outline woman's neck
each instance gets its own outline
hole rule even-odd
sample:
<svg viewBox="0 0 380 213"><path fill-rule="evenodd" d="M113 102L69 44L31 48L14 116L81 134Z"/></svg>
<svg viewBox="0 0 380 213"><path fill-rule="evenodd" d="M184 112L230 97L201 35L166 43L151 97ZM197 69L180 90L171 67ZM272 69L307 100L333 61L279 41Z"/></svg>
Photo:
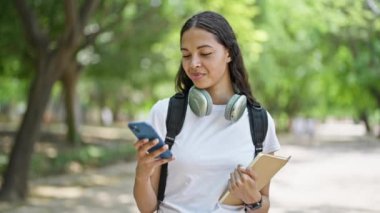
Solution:
<svg viewBox="0 0 380 213"><path fill-rule="evenodd" d="M222 105L227 104L230 99L234 94L234 92L232 86L231 84L231 86L220 88L211 88L207 89L208 92L212 98L213 104L220 105Z"/></svg>

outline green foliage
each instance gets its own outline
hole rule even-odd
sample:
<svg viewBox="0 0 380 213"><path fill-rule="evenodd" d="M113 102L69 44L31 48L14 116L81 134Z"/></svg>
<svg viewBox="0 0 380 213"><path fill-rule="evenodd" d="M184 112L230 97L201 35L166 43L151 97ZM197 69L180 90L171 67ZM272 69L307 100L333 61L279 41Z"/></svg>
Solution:
<svg viewBox="0 0 380 213"><path fill-rule="evenodd" d="M86 78L96 80L99 97L104 97L108 100L96 99L112 108L122 101L124 106L131 112L136 113L148 110L157 99L170 96L174 93L174 79L181 61L179 46L179 32L185 20L197 12L205 10L212 10L223 13L235 28L239 41L244 44L241 48L250 60L257 60L260 50L260 43L266 38L264 32L256 30L251 19L258 13L253 1L239 1L232 4L227 0L199 1L160 1L158 5L151 1L141 1L128 3L123 12L125 18L113 30L103 33L109 36L111 42L102 43L101 39L95 44L93 51L100 60L87 67ZM105 83L109 86L104 87Z"/></svg>
<svg viewBox="0 0 380 213"><path fill-rule="evenodd" d="M135 0L131 1L117 0L113 1L102 1L94 17L86 28L86 33L93 32L100 28L104 29L92 45L78 52L77 59L86 67L78 86L82 106L86 109L107 107L130 116L149 110L157 99L170 96L174 91L174 78L180 64L179 31L184 21L195 13L206 10L213 10L221 13L228 19L235 30L248 68L255 95L274 116L280 119L283 126L287 126L288 120L296 116L309 116L322 118L331 115L356 117L364 112L371 114L376 112L380 104L380 33L380 18L370 10L365 0L295 0L290 3L286 0L267 1L263 0L243 0L237 1L217 0L203 1L199 0L189 1L174 0L166 1ZM9 0L2 4L3 12L0 16L0 89L0 111L3 106L14 105L24 100L35 65L31 63L34 56L26 44L18 16ZM64 20L63 2L33 1L28 3L37 11L39 24L48 29L54 39L62 32ZM52 100L57 100L61 91L56 89Z"/></svg>
<svg viewBox="0 0 380 213"><path fill-rule="evenodd" d="M26 90L27 84L26 86L26 81L23 81L23 80L10 77L4 77L0 79L0 104L12 103L16 103L21 101L25 99L26 95Z"/></svg>
<svg viewBox="0 0 380 213"><path fill-rule="evenodd" d="M264 50L259 61L255 65L257 72L253 79L256 93L269 109L277 116L287 114L291 118L299 115L303 116L324 117L328 115L355 116L363 112L372 113L380 106L380 72L378 68L380 63L378 46L380 42L379 34L380 30L379 25L380 19L368 9L365 1L329 0L316 1L308 0L297 0L290 3L285 0L276 1L262 1L260 8L263 12L260 18L259 26L268 33L269 39L264 45Z"/></svg>
<svg viewBox="0 0 380 213"><path fill-rule="evenodd" d="M83 147L79 148L71 149L59 152L56 156L47 156L46 154L38 153L33 156L31 167L31 177L40 177L46 175L60 174L66 172L68 172L68 168L71 163L78 163L82 168L97 167L108 165L122 160L131 159L135 155L133 146L129 143L127 144L118 144L110 146L103 146L87 145ZM0 164L2 159L0 155Z"/></svg>
<svg viewBox="0 0 380 213"><path fill-rule="evenodd" d="M32 66L27 46L23 34L22 29L18 20L16 12L14 9L11 1L6 1L2 3L2 9L4 10L0 15L0 68L0 112L3 106L5 106L12 108L16 104L22 102L25 98L27 94L27 86L29 82L29 78L31 75L31 69L28 67Z"/></svg>

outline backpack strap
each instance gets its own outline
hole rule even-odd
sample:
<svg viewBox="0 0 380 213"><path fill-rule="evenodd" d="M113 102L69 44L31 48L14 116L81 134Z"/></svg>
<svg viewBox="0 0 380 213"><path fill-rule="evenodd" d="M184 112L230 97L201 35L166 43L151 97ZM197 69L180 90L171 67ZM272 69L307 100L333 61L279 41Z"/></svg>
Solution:
<svg viewBox="0 0 380 213"><path fill-rule="evenodd" d="M181 130L186 116L187 104L188 100L186 95L188 94L178 93L170 98L166 121L166 125L167 133L165 138L165 142L169 147L170 150L175 142L175 137L179 134ZM163 201L166 184L168 165L167 163L161 166L160 178L159 183L157 199L158 199L158 204Z"/></svg>
<svg viewBox="0 0 380 213"><path fill-rule="evenodd" d="M259 103L255 103L253 104L248 104L248 111L250 127L251 135L253 143L255 147L255 153L254 157L256 157L259 153L263 151L263 143L265 139L267 132L268 128L268 124L267 113L265 109L261 107Z"/></svg>

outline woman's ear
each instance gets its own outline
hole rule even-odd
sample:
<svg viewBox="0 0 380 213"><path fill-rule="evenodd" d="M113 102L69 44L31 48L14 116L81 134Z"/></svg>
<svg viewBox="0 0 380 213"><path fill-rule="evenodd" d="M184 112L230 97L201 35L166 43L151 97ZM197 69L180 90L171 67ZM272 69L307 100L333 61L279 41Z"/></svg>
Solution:
<svg viewBox="0 0 380 213"><path fill-rule="evenodd" d="M229 52L227 52L227 63L231 62L232 60Z"/></svg>
<svg viewBox="0 0 380 213"><path fill-rule="evenodd" d="M231 62L231 60L232 60L230 56L228 56L227 59L227 63Z"/></svg>

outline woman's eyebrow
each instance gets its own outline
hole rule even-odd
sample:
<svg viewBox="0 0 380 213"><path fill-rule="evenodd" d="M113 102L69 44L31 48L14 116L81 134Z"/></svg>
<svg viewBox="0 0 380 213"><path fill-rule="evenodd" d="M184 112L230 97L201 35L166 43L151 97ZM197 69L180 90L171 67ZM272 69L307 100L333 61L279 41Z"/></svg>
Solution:
<svg viewBox="0 0 380 213"><path fill-rule="evenodd" d="M206 44L204 45L198 46L197 49L206 48L212 48L212 46Z"/></svg>
<svg viewBox="0 0 380 213"><path fill-rule="evenodd" d="M197 49L208 48L212 48L212 46L205 44L206 45L201 45L197 47ZM183 51L188 51L188 49L186 48L181 47L180 50Z"/></svg>

